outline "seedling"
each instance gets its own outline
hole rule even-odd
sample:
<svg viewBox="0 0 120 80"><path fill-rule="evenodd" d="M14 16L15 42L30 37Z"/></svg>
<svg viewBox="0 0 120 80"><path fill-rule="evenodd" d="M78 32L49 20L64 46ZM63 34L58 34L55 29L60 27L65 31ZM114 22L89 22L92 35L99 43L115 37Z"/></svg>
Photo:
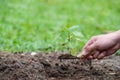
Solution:
<svg viewBox="0 0 120 80"><path fill-rule="evenodd" d="M60 39L61 37L63 41L64 40L61 45L62 47L67 48L71 55L76 56L78 51L80 51L81 47L86 43L86 40L84 35L80 27L81 26L75 25L76 26L65 25L67 26L63 28L60 32ZM78 48L79 46L79 50Z"/></svg>

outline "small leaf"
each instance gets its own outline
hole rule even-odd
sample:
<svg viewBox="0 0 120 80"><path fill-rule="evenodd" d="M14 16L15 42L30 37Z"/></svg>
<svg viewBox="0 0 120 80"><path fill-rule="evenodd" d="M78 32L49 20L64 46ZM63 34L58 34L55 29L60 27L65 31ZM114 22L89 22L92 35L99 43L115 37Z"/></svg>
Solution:
<svg viewBox="0 0 120 80"><path fill-rule="evenodd" d="M76 56L77 54L77 49L76 48L72 48L71 50L71 54L72 56Z"/></svg>
<svg viewBox="0 0 120 80"><path fill-rule="evenodd" d="M80 29L79 25L75 25L71 27L68 29L71 31Z"/></svg>
<svg viewBox="0 0 120 80"><path fill-rule="evenodd" d="M72 31L73 35L75 35L77 37L84 37L84 36L81 32L75 31L73 33Z"/></svg>

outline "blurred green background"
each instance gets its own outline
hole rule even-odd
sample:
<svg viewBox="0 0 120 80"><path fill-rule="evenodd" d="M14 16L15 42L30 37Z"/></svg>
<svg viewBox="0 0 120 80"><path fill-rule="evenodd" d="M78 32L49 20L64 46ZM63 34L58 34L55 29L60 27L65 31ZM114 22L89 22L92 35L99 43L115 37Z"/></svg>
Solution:
<svg viewBox="0 0 120 80"><path fill-rule="evenodd" d="M80 51L83 46L91 36L113 31L120 29L120 0L0 0L0 51L15 52L24 51L22 52L42 51L65 51L69 50L73 53Z"/></svg>

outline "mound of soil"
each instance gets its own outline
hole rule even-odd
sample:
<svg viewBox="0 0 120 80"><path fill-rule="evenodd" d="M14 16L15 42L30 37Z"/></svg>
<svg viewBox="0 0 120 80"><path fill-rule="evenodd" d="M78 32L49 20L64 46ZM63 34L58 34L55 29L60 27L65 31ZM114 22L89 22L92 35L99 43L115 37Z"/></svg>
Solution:
<svg viewBox="0 0 120 80"><path fill-rule="evenodd" d="M72 59L74 58L68 59L61 59L60 56L66 53L62 53L58 52L59 53L53 53L45 54L39 53L35 55L34 56L28 53L24 54L10 54L0 53L0 80L120 80L120 56L114 56L106 58L102 60L93 60L91 65L91 61L87 60L83 61L79 59Z"/></svg>

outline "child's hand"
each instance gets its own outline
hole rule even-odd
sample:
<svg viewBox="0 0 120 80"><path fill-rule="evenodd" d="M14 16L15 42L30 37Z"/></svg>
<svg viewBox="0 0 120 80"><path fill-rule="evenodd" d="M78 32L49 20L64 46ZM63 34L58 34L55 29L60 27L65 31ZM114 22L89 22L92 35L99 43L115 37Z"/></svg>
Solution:
<svg viewBox="0 0 120 80"><path fill-rule="evenodd" d="M82 51L82 53L77 56L80 57L83 59L101 59L105 57L106 56L108 56L114 54L120 47L120 32L113 32L115 33L111 33L97 36L91 38L86 44L83 48Z"/></svg>

